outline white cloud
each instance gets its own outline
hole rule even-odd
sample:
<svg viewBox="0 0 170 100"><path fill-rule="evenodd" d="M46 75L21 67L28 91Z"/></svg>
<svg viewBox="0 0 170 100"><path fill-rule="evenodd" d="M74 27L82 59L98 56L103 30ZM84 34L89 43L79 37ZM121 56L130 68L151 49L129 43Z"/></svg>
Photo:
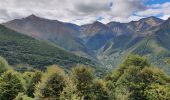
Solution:
<svg viewBox="0 0 170 100"><path fill-rule="evenodd" d="M164 16L169 16L170 18L169 14L170 16L170 2L165 2L167 3L159 4L154 4L147 7L149 9L147 9L143 11L137 12L137 15L146 17L151 16L161 16L161 18Z"/></svg>
<svg viewBox="0 0 170 100"><path fill-rule="evenodd" d="M13 19L25 17L29 15L34 14L41 17L58 20L66 22L70 22L78 24L83 24L90 23L96 20L96 16L100 16L104 18L100 22L106 23L112 21L118 21L125 22L133 20L136 20L146 15L146 13L150 13L150 15L161 13L162 9L160 12L158 9L154 11L152 8L160 8L164 8L163 13L169 13L170 10L165 9L169 6L169 4L159 5L152 5L153 7L147 9L145 5L143 4L143 0L0 0L0 22L8 21ZM136 13L139 12L137 16L133 14L135 14Z"/></svg>
<svg viewBox="0 0 170 100"><path fill-rule="evenodd" d="M170 17L170 13L169 15L165 15L159 18L166 20Z"/></svg>

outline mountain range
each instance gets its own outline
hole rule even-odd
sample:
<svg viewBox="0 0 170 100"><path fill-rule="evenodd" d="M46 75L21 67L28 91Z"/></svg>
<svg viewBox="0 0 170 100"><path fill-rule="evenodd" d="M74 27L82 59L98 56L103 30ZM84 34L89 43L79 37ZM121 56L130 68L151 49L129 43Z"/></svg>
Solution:
<svg viewBox="0 0 170 100"><path fill-rule="evenodd" d="M109 68L113 68L121 63L125 57L132 53L141 55L145 56L149 59L151 63L162 68L166 68L166 65L163 60L170 57L170 19L164 20L152 16L150 17L141 19L137 21L132 21L128 23L112 22L106 24L96 21L90 24L80 26L71 23L67 23L55 20L51 20L32 15L28 16L28 17L20 19L16 19L2 24L4 26L19 33L26 35L36 40L45 42L57 47L64 49L69 52L79 56L85 57L89 59L92 59L99 62L103 65Z"/></svg>

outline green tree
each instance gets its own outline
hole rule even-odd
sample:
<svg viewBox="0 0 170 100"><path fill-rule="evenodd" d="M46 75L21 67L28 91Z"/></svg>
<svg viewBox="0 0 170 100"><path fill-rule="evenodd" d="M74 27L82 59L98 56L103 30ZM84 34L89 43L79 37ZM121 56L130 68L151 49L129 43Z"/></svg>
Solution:
<svg viewBox="0 0 170 100"><path fill-rule="evenodd" d="M157 84L152 84L146 88L144 93L147 99L148 100L170 100L170 84L163 85Z"/></svg>
<svg viewBox="0 0 170 100"><path fill-rule="evenodd" d="M0 79L0 100L12 100L17 96L19 92L23 92L24 90L23 83L22 85L21 77L18 76L21 76L17 73L13 71L8 71L4 73L3 73Z"/></svg>
<svg viewBox="0 0 170 100"><path fill-rule="evenodd" d="M146 58L138 56L139 55L130 55L125 61L118 69L110 74L106 77L107 85L110 91L111 91L112 97L119 100L119 99L123 100L123 98L133 100L147 100L146 95L144 95L145 89L146 88L151 84L156 83L160 84L164 84L169 82L169 79L165 73L159 69L154 67L151 67L149 63L147 62ZM127 92L124 92L125 91Z"/></svg>
<svg viewBox="0 0 170 100"><path fill-rule="evenodd" d="M92 68L82 65L77 65L76 67L72 68L71 72L72 72L71 74L74 84L76 84L76 87L77 89L80 93L80 97L87 99L91 99L92 97L92 90L93 82L95 78L94 70Z"/></svg>
<svg viewBox="0 0 170 100"><path fill-rule="evenodd" d="M93 86L90 88L92 88L92 92L93 96L92 95L93 100L109 100L110 98L110 94L107 87L106 86L106 82L104 80L100 79L96 79L95 81L94 79Z"/></svg>
<svg viewBox="0 0 170 100"><path fill-rule="evenodd" d="M37 71L35 72L31 75L30 79L27 84L26 89L26 94L30 97L34 97L35 88L36 84L37 84L41 81L42 73L43 72Z"/></svg>
<svg viewBox="0 0 170 100"><path fill-rule="evenodd" d="M19 93L14 100L36 100L34 99L29 97L23 93Z"/></svg>
<svg viewBox="0 0 170 100"><path fill-rule="evenodd" d="M78 95L80 94L76 87L76 83L75 85L72 80L69 78L68 79L68 80L66 84L67 84L65 88L63 90L60 96L60 99L63 100L81 100L81 97Z"/></svg>
<svg viewBox="0 0 170 100"><path fill-rule="evenodd" d="M59 99L60 97L60 95L63 90L66 86L67 77L63 69L60 68L54 65L55 66L52 66L47 69L47 73L45 73L42 77L41 82L37 85L36 86L36 90L35 94L36 98L43 100L50 99Z"/></svg>
<svg viewBox="0 0 170 100"><path fill-rule="evenodd" d="M9 69L9 67L8 63L4 58L0 57L0 75Z"/></svg>

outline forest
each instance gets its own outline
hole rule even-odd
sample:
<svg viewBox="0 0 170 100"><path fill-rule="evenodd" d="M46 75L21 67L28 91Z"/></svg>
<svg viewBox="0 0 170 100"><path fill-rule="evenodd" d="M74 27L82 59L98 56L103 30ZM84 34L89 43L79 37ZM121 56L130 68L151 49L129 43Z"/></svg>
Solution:
<svg viewBox="0 0 170 100"><path fill-rule="evenodd" d="M162 70L151 65L146 58L138 55L129 55L123 63L114 70L107 74L102 76L98 76L93 68L89 66L85 65L77 65L72 67L70 71L66 70L60 66L54 65L47 67L46 71L42 71L38 70L20 72L13 69L4 58L0 57L0 100L170 100L170 77ZM169 63L169 61L166 62Z"/></svg>

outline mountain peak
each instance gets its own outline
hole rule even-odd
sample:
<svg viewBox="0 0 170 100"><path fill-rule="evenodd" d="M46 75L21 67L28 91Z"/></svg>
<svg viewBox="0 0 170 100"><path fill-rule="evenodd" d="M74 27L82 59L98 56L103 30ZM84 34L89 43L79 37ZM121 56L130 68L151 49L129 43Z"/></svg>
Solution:
<svg viewBox="0 0 170 100"><path fill-rule="evenodd" d="M151 17L144 18L138 21L147 22L150 24L159 24L163 22L163 20L154 16L149 16Z"/></svg>
<svg viewBox="0 0 170 100"><path fill-rule="evenodd" d="M170 17L169 16L168 21L170 21Z"/></svg>
<svg viewBox="0 0 170 100"><path fill-rule="evenodd" d="M32 19L30 20L39 19L43 19L33 14L31 14L31 15L23 19Z"/></svg>
<svg viewBox="0 0 170 100"><path fill-rule="evenodd" d="M161 26L162 28L166 28L169 29L170 27L170 16Z"/></svg>
<svg viewBox="0 0 170 100"><path fill-rule="evenodd" d="M94 27L98 27L102 28L106 28L108 27L104 24L98 21L96 21L91 24L93 28Z"/></svg>
<svg viewBox="0 0 170 100"><path fill-rule="evenodd" d="M151 17L147 17L147 19L160 19L154 16L149 16Z"/></svg>
<svg viewBox="0 0 170 100"><path fill-rule="evenodd" d="M96 21L92 23L94 24L92 25L102 25L104 24L98 21Z"/></svg>

